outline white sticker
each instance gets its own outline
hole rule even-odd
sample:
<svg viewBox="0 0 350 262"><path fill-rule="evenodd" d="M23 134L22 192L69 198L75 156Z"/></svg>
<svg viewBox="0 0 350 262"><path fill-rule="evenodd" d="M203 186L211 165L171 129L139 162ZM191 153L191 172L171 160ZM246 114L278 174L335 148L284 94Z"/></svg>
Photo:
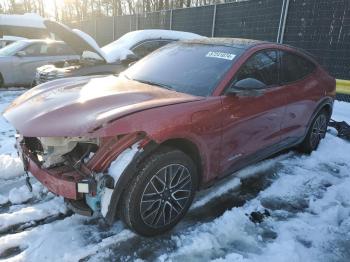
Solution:
<svg viewBox="0 0 350 262"><path fill-rule="evenodd" d="M234 54L227 53L221 52L215 52L211 51L205 56L208 57L215 58L219 58L228 60L232 60L237 56Z"/></svg>

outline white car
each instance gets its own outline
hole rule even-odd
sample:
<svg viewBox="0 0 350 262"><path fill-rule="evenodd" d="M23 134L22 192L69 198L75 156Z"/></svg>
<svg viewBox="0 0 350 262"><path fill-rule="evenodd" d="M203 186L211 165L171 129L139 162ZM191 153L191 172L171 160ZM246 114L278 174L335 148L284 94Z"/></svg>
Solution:
<svg viewBox="0 0 350 262"><path fill-rule="evenodd" d="M30 39L26 40L21 40L11 44L1 49L0 50L0 87L13 86L29 86L32 84L37 68L45 64L72 60L79 59L79 56L65 43L61 41L47 40L33 40Z"/></svg>
<svg viewBox="0 0 350 262"><path fill-rule="evenodd" d="M64 63L63 68L61 64L51 64L38 68L34 83L39 84L59 78L67 77L80 76L96 75L117 74L126 69L129 64L143 57L157 49L169 43L180 40L198 39L204 37L197 34L186 32L154 29L150 30L140 30L127 33L117 40L101 48L92 37L81 31L76 29L71 29L59 23L51 21L45 21L44 23L49 31L57 36L64 41L77 53L81 55L80 60Z"/></svg>

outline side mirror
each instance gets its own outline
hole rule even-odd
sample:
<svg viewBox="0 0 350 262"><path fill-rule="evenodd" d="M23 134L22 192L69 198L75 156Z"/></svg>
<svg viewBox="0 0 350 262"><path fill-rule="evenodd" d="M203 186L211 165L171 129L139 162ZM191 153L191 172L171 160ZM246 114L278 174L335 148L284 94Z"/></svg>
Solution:
<svg viewBox="0 0 350 262"><path fill-rule="evenodd" d="M133 53L129 53L121 62L122 64L126 66L130 66L131 63L135 63L138 59L139 60L138 56Z"/></svg>
<svg viewBox="0 0 350 262"><path fill-rule="evenodd" d="M240 80L237 82L235 84L233 88L235 89L242 90L258 90L266 87L266 85L262 82L256 79L252 78L246 78L241 80Z"/></svg>
<svg viewBox="0 0 350 262"><path fill-rule="evenodd" d="M266 86L264 83L256 79L252 78L246 78L241 80L240 80L228 89L227 94L232 94L240 96L259 96L263 94L263 90Z"/></svg>
<svg viewBox="0 0 350 262"><path fill-rule="evenodd" d="M18 51L16 54L16 56L21 57L25 56L26 54L26 52L24 51Z"/></svg>

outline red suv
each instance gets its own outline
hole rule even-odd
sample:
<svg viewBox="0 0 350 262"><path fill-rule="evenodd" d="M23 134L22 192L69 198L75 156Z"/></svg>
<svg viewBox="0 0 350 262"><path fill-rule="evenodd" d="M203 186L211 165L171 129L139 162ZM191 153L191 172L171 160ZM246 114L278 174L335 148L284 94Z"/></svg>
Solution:
<svg viewBox="0 0 350 262"><path fill-rule="evenodd" d="M142 235L149 236L160 234L174 227L185 214L189 207L197 190L212 185L216 181L248 165L261 160L281 150L297 146L304 152L309 153L317 148L320 140L324 137L332 109L335 92L335 80L314 59L304 52L288 46L251 40L215 38L174 43L164 47L136 63L119 76L70 78L53 81L32 89L13 102L4 115L18 130L18 148L26 169L52 192L65 198L70 208L81 214L90 215L94 212L100 212L111 224L118 215L131 229Z"/></svg>

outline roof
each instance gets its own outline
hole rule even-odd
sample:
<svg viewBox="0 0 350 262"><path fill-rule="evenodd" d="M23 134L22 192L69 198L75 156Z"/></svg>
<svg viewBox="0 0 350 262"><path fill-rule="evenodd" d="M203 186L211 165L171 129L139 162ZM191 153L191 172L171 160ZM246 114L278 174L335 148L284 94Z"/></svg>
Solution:
<svg viewBox="0 0 350 262"><path fill-rule="evenodd" d="M43 18L40 16L36 14L30 13L26 13L28 14L20 15L7 15L1 14L0 17L0 26L10 26L29 27L43 29L45 29L45 25L43 23Z"/></svg>
<svg viewBox="0 0 350 262"><path fill-rule="evenodd" d="M244 49L248 49L255 45L262 44L271 43L265 41L248 39L240 38L203 38L201 39L188 40L184 42L186 42L202 44L215 45L221 45L234 47Z"/></svg>
<svg viewBox="0 0 350 262"><path fill-rule="evenodd" d="M125 34L121 37L115 41L103 47L102 46L102 50L105 54L109 61L110 62L114 62L118 60L124 59L129 53L133 53L130 50L136 45L144 41L149 40L161 39L172 40L185 40L200 39L205 37L193 33L180 31L157 29L146 29L142 30L132 31Z"/></svg>

